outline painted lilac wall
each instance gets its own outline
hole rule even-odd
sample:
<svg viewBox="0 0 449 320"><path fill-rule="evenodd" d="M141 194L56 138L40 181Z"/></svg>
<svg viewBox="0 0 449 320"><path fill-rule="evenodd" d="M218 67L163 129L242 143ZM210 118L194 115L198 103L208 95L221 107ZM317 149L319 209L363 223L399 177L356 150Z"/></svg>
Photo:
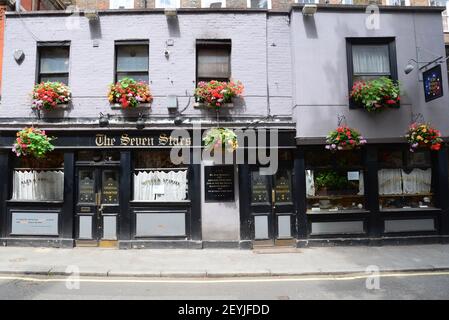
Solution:
<svg viewBox="0 0 449 320"><path fill-rule="evenodd" d="M449 101L447 81L446 64L442 64L445 96L428 103L424 103L423 83L419 81L417 68L407 76L403 71L409 59L429 61L439 56L445 56L442 25L439 12L380 10L380 28L376 30L368 30L365 26L365 20L368 16L363 9L334 12L319 8L314 16L305 17L298 9L292 15L291 31L292 37L292 49L294 53L294 97L297 131L297 136L304 141L325 137L328 132L337 126L337 114L345 115L348 125L359 129L368 139L368 143L403 136L410 122L412 113L422 113L426 119L442 131L443 136L449 135ZM398 73L402 89L401 109L397 110L387 110L379 114L370 114L361 109L351 110L348 106L348 86L346 44L346 37L395 37ZM416 47L422 48L418 56Z"/></svg>
<svg viewBox="0 0 449 320"><path fill-rule="evenodd" d="M206 12L198 13L180 13L176 22L172 24L161 11L144 14L128 13L114 13L100 14L99 28L92 27L84 16L72 17L63 14L31 15L24 14L21 18L14 14L8 14L6 21L5 55L3 75L5 82L0 109L0 118L33 117L30 107L30 92L36 79L36 41L71 41L70 54L70 77L69 84L73 93L73 108L65 113L65 118L98 117L99 112L120 113L121 111L111 111L107 98L108 84L113 81L114 59L114 40L149 39L149 61L151 89L155 97L150 117L167 117L166 94L177 95L180 109L187 105L188 100L187 95L192 95L195 84L196 57L195 48L196 39L232 39L232 77L242 81L245 86L245 98L229 113L243 118L266 116L269 109L274 114L290 116L292 111L292 93L290 45L288 20L285 15L275 15L267 18L267 12L215 13ZM194 117L215 117L214 113L193 109L193 100L185 114ZM13 58L13 53L16 48L25 51L26 58L20 66ZM167 39L174 39L174 46L169 47L170 55L169 60L163 55ZM267 90L268 86L272 94L268 107ZM93 39L98 41L99 47L93 47ZM79 28L72 29L75 24L79 24Z"/></svg>

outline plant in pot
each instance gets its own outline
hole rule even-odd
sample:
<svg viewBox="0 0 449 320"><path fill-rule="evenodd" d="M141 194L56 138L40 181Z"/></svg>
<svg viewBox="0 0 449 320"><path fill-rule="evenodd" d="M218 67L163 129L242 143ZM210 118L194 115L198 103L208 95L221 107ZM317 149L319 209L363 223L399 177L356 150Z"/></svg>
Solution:
<svg viewBox="0 0 449 320"><path fill-rule="evenodd" d="M330 170L319 171L315 178L315 186L317 191L317 195L323 196L347 193L351 193L357 186L350 181L348 181L346 173L339 172Z"/></svg>
<svg viewBox="0 0 449 320"><path fill-rule="evenodd" d="M71 100L71 93L69 87L64 84L60 82L43 82L34 86L32 94L32 110L43 110L50 111L59 108L68 104Z"/></svg>
<svg viewBox="0 0 449 320"><path fill-rule="evenodd" d="M32 157L38 159L44 158L46 154L54 149L52 142L55 138L47 136L45 131L33 127L29 127L22 130L16 133L16 140L13 145L12 150L16 155L18 157L23 156Z"/></svg>
<svg viewBox="0 0 449 320"><path fill-rule="evenodd" d="M137 107L142 103L151 103L153 99L149 86L145 82L141 81L136 81L130 78L124 78L115 83L116 84L111 84L109 88L108 99L111 104L116 104L123 109L133 108Z"/></svg>
<svg viewBox="0 0 449 320"><path fill-rule="evenodd" d="M410 151L413 152L419 148L429 148L432 150L436 151L440 150L443 140L442 140L440 131L434 128L428 123L414 123L409 126L407 134L405 136L410 146Z"/></svg>
<svg viewBox="0 0 449 320"><path fill-rule="evenodd" d="M350 93L350 97L354 103L362 107L369 112L379 112L387 108L400 108L400 88L398 82L386 77L381 77L376 79L368 81L359 81L355 82Z"/></svg>
<svg viewBox="0 0 449 320"><path fill-rule="evenodd" d="M226 104L231 103L233 98L239 96L243 95L244 88L243 84L239 81L219 82L221 81L212 80L208 82L202 81L198 83L194 93L195 100L200 103L204 104L208 107L218 110Z"/></svg>
<svg viewBox="0 0 449 320"><path fill-rule="evenodd" d="M211 150L215 150L219 149L231 152L235 151L238 147L237 136L233 130L226 128L213 128L208 130L203 138L204 145L207 149Z"/></svg>
<svg viewBox="0 0 449 320"><path fill-rule="evenodd" d="M356 130L345 125L341 125L336 129L330 132L326 137L326 144L325 148L332 151L343 150L350 150L358 148L367 143L366 139Z"/></svg>

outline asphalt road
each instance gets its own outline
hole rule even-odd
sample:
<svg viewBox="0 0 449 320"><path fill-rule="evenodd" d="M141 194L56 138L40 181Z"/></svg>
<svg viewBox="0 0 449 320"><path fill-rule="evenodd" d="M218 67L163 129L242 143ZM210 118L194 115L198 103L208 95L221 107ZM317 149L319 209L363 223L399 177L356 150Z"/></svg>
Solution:
<svg viewBox="0 0 449 320"><path fill-rule="evenodd" d="M449 299L449 272L414 274L410 273L399 275L383 275L379 278L368 278L360 276L281 278L260 278L246 279L242 278L220 279L157 279L135 278L86 278L82 277L80 282L76 282L74 278L59 277L17 276L0 275L0 299L164 299L168 300L197 299L223 299L227 300L244 299L255 300L259 299L282 300L307 299Z"/></svg>

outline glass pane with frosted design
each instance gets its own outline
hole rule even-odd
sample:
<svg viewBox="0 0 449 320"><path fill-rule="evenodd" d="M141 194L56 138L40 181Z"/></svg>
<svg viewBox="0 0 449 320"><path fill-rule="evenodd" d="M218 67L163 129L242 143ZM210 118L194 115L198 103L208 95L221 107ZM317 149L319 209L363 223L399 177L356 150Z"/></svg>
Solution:
<svg viewBox="0 0 449 320"><path fill-rule="evenodd" d="M117 47L117 72L147 71L148 71L149 62L148 53L148 45L123 45Z"/></svg>
<svg viewBox="0 0 449 320"><path fill-rule="evenodd" d="M267 9L268 7L268 0L251 0L251 8L260 9Z"/></svg>
<svg viewBox="0 0 449 320"><path fill-rule="evenodd" d="M388 45L353 45L352 49L353 57L353 62L354 74L389 74L390 72L389 50Z"/></svg>
<svg viewBox="0 0 449 320"><path fill-rule="evenodd" d="M229 56L229 50L224 48L223 49L219 48L213 49L203 48L198 50L198 78L228 78L230 73L229 64L230 57Z"/></svg>
<svg viewBox="0 0 449 320"><path fill-rule="evenodd" d="M69 73L69 47L45 47L40 49L40 73Z"/></svg>

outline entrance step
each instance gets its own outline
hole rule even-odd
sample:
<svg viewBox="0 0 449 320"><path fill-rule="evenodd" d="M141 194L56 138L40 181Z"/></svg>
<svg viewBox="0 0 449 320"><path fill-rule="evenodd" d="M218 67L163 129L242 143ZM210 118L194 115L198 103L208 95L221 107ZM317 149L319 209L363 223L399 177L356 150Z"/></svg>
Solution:
<svg viewBox="0 0 449 320"><path fill-rule="evenodd" d="M75 240L75 246L78 247L98 247L98 241L94 240Z"/></svg>

